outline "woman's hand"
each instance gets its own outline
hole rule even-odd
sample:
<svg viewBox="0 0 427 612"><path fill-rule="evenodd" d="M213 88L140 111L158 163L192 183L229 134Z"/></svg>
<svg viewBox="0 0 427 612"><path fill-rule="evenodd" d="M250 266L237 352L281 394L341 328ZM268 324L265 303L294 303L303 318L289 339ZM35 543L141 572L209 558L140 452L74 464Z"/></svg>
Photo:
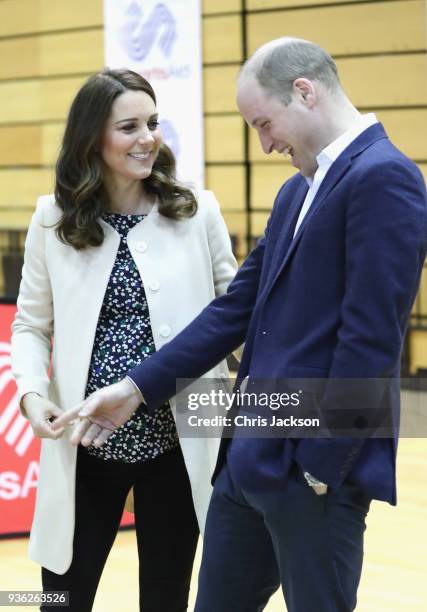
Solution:
<svg viewBox="0 0 427 612"><path fill-rule="evenodd" d="M58 439L64 432L64 426L54 431L51 426L54 420L63 414L62 410L59 408L48 399L41 396L34 392L31 392L24 395L21 404L27 415L31 425L34 435L39 438L43 438Z"/></svg>
<svg viewBox="0 0 427 612"><path fill-rule="evenodd" d="M66 411L54 424L54 428L62 427L79 417L81 419L75 426L70 439L71 443L77 445L81 443L84 447L93 444L97 446L102 446L111 434L114 431L129 419L144 399L142 395L132 382L126 378L121 381L110 386L97 390L77 406Z"/></svg>

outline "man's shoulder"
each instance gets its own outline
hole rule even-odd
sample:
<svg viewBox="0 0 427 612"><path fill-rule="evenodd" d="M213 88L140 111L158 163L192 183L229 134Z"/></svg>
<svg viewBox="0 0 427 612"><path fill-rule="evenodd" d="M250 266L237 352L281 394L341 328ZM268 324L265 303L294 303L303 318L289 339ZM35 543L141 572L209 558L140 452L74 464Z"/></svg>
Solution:
<svg viewBox="0 0 427 612"><path fill-rule="evenodd" d="M417 181L423 180L422 174L416 163L403 152L388 138L384 138L375 142L361 153L354 161L355 162L354 169L365 176L382 177L386 180L392 174L399 173Z"/></svg>
<svg viewBox="0 0 427 612"><path fill-rule="evenodd" d="M358 159L363 164L367 165L378 166L385 165L391 162L416 169L416 164L402 151L392 142L381 123L377 123L366 130L355 142L350 145L350 148L355 147L356 149L352 156L353 161ZM360 149L357 150L359 144Z"/></svg>

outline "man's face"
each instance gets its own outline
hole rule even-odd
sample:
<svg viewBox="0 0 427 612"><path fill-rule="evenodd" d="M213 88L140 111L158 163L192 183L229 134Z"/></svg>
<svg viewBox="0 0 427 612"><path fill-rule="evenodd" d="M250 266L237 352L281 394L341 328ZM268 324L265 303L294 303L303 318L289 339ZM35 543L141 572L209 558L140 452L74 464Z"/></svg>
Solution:
<svg viewBox="0 0 427 612"><path fill-rule="evenodd" d="M299 169L304 176L313 176L317 167L316 156L320 150L316 139L315 118L315 113L306 103L301 91L295 90L290 104L286 106L276 97L266 95L265 91L253 77L242 75L238 81L237 104L242 115L248 124L256 130L264 153L269 154L273 151L291 156L292 165Z"/></svg>

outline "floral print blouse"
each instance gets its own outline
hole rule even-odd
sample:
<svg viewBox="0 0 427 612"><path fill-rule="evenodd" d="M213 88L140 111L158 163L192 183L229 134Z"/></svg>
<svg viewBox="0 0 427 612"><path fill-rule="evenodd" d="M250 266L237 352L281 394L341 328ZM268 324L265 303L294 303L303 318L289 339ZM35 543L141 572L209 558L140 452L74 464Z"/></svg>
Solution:
<svg viewBox="0 0 427 612"><path fill-rule="evenodd" d="M127 234L137 224L143 221L145 215L103 214L102 218L120 234L120 245L107 287L97 326L89 370L86 392L86 396L98 389L121 380L129 370L151 355L155 350L147 301L139 272L127 244ZM113 433L102 447L89 446L87 453L102 459L132 463L149 461L179 445L174 419L168 402L151 417L138 409L131 419Z"/></svg>

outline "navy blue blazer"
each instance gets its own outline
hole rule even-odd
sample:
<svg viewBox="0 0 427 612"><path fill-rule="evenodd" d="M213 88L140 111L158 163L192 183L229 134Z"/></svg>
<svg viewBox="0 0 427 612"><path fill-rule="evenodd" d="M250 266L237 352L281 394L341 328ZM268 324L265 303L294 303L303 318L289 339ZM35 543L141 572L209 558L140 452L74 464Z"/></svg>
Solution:
<svg viewBox="0 0 427 612"><path fill-rule="evenodd" d="M176 378L198 378L245 341L238 378L328 378L333 379L398 377L403 338L418 286L427 248L427 200L424 180L417 167L390 142L381 124L375 124L358 136L331 166L297 234L293 237L295 225L308 188L305 178L298 174L284 184L277 195L265 234L243 264L225 295L211 302L193 322L157 353L128 373L144 394L148 412L153 411L176 392ZM312 439L233 439L228 452L229 467L236 481L243 487L261 490L284 485L291 465L295 462L331 487L338 487L345 479L360 486L370 497L396 503L395 470L399 414L399 401L392 406L394 433L393 438L371 439L338 438ZM222 466L229 440L222 440L216 471Z"/></svg>

